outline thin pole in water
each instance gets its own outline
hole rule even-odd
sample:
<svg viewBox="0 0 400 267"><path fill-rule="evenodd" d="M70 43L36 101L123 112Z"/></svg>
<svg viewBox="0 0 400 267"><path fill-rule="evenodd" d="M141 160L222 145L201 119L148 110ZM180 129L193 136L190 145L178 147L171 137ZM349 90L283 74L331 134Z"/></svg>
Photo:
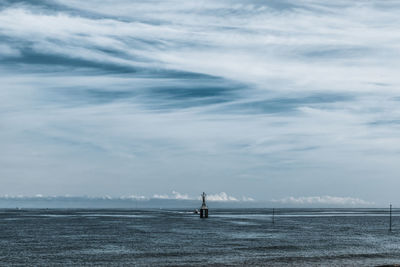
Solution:
<svg viewBox="0 0 400 267"><path fill-rule="evenodd" d="M389 220L390 218L389 223L389 230L391 233L392 229L392 204L390 204L390 216Z"/></svg>
<svg viewBox="0 0 400 267"><path fill-rule="evenodd" d="M273 207L272 214L272 223L274 224L275 223L274 218L275 213L275 209Z"/></svg>

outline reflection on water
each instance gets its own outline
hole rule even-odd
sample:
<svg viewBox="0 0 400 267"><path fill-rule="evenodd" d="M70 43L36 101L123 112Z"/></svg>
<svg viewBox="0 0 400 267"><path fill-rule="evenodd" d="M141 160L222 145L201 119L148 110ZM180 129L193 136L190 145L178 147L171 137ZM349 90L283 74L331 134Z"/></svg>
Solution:
<svg viewBox="0 0 400 267"><path fill-rule="evenodd" d="M235 209L233 210L211 210L209 219L202 219L188 211L180 210L0 210L0 258L3 265L82 265L86 264L101 265L216 265L220 264L239 265L272 265L276 266L291 264L308 266L313 265L376 265L394 263L400 263L400 224L396 230L397 214L393 219L394 231L389 234L387 211L376 209L287 209L276 211L275 224L271 224L271 210L255 209Z"/></svg>

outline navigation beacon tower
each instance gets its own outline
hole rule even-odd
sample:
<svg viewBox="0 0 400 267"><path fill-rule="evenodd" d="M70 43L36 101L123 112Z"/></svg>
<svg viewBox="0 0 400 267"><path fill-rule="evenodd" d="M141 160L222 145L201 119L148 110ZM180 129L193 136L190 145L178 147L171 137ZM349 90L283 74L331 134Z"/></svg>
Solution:
<svg viewBox="0 0 400 267"><path fill-rule="evenodd" d="M206 195L203 191L202 198L202 205L200 209L200 218L208 218L208 208L205 202L205 199Z"/></svg>

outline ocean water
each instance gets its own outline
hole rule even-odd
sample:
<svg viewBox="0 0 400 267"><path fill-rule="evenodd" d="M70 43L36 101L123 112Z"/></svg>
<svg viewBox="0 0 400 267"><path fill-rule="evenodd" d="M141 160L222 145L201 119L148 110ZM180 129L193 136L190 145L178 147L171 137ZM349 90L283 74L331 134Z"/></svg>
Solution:
<svg viewBox="0 0 400 267"><path fill-rule="evenodd" d="M65 266L95 265L100 266L111 266L134 265L139 266L190 265L232 265L285 266L289 265L302 266L352 266L356 265L367 266L400 263L400 219L395 212L393 219L393 232L388 231L389 219L387 210L371 209L281 209L276 211L275 223L272 223L271 209L211 209L209 219L201 219L190 211L157 209L149 210L92 210L33 209L29 210L0 210L0 265Z"/></svg>

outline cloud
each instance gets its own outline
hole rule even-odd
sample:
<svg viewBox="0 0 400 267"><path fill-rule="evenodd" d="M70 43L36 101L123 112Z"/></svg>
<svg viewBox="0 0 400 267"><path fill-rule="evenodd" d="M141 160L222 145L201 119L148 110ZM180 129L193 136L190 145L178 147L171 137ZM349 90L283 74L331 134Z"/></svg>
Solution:
<svg viewBox="0 0 400 267"><path fill-rule="evenodd" d="M224 192L220 192L222 193L212 194L208 194L206 197L206 201L215 202L251 202L255 201L253 198L244 196L240 198L235 197L231 196ZM192 197L187 194L182 194L178 192L174 191L173 191L171 195L165 194L154 194L152 198L157 199L165 199L184 200L201 200L201 197Z"/></svg>
<svg viewBox="0 0 400 267"><path fill-rule="evenodd" d="M178 192L174 191L172 191L172 195L164 194L155 194L154 193L153 198L158 199L167 199L184 200L191 200L194 198L191 198L187 195L189 194L182 194Z"/></svg>
<svg viewBox="0 0 400 267"><path fill-rule="evenodd" d="M238 198L233 196L229 196L227 193L223 192L220 193L207 195L206 199L209 201L214 202L212 201L221 202L238 202L240 201L245 202L249 202L256 201L252 198L243 196L242 198Z"/></svg>
<svg viewBox="0 0 400 267"><path fill-rule="evenodd" d="M178 192L174 191L172 192L175 199L180 199L187 200L192 199L186 194L182 194Z"/></svg>
<svg viewBox="0 0 400 267"><path fill-rule="evenodd" d="M8 45L4 44L0 44L0 58L15 57L21 56L20 55L20 51L19 50L12 47Z"/></svg>
<svg viewBox="0 0 400 267"><path fill-rule="evenodd" d="M135 195L135 194L124 196L112 196L106 195L98 197L92 196L74 196L70 195L60 196L48 196L40 194L36 194L32 196L26 195L17 195L19 196L11 195L7 195L0 196L0 198L9 199L25 199L34 198L57 199L67 199L71 198L92 199L115 200L137 200L148 201L153 199L170 200L201 200L201 197L192 197L187 194L184 194L174 191L170 194L153 194L152 197L148 197L141 195ZM237 198L229 195L224 192L217 194L213 194L207 195L206 200L212 202L252 202L256 201L253 198L244 196L241 198Z"/></svg>
<svg viewBox="0 0 400 267"><path fill-rule="evenodd" d="M211 194L207 196L207 199L210 201L238 201L238 199L232 196L228 196L225 192L222 192L218 194Z"/></svg>
<svg viewBox="0 0 400 267"><path fill-rule="evenodd" d="M176 187L188 193L157 194L156 198L190 198L198 195L196 183L212 184L214 192L229 192L236 196L249 195L259 199L299 194L315 195L324 194L351 195L355 186L374 200L397 196L399 166L397 160L400 151L398 89L400 82L398 74L399 61L398 30L400 5L395 2L370 1L361 3L345 1L326 2L314 1L200 1L89 1L59 0L51 3L47 1L2 1L0 11L0 128L0 176L2 180L1 194L30 195L40 192L46 195L130 195L130 187L150 197L155 192L172 192ZM222 201L245 200L220 193L211 196ZM377 190L384 183L391 192ZM326 192L326 182L335 184Z"/></svg>
<svg viewBox="0 0 400 267"><path fill-rule="evenodd" d="M147 200L150 198L140 195L130 195L126 196L121 196L120 199L124 199L137 200Z"/></svg>
<svg viewBox="0 0 400 267"><path fill-rule="evenodd" d="M241 200L245 202L251 202L255 201L255 199L251 197L242 196L242 199Z"/></svg>
<svg viewBox="0 0 400 267"><path fill-rule="evenodd" d="M171 197L169 195L165 194L154 194L152 198L159 199L170 199Z"/></svg>
<svg viewBox="0 0 400 267"><path fill-rule="evenodd" d="M272 202L285 204L304 205L311 205L315 204L328 205L332 205L349 206L347 205L355 206L360 205L364 206L365 205L369 206L374 204L373 202L369 202L358 198L346 197L323 196L313 196L309 197L289 197L276 200L272 200Z"/></svg>

